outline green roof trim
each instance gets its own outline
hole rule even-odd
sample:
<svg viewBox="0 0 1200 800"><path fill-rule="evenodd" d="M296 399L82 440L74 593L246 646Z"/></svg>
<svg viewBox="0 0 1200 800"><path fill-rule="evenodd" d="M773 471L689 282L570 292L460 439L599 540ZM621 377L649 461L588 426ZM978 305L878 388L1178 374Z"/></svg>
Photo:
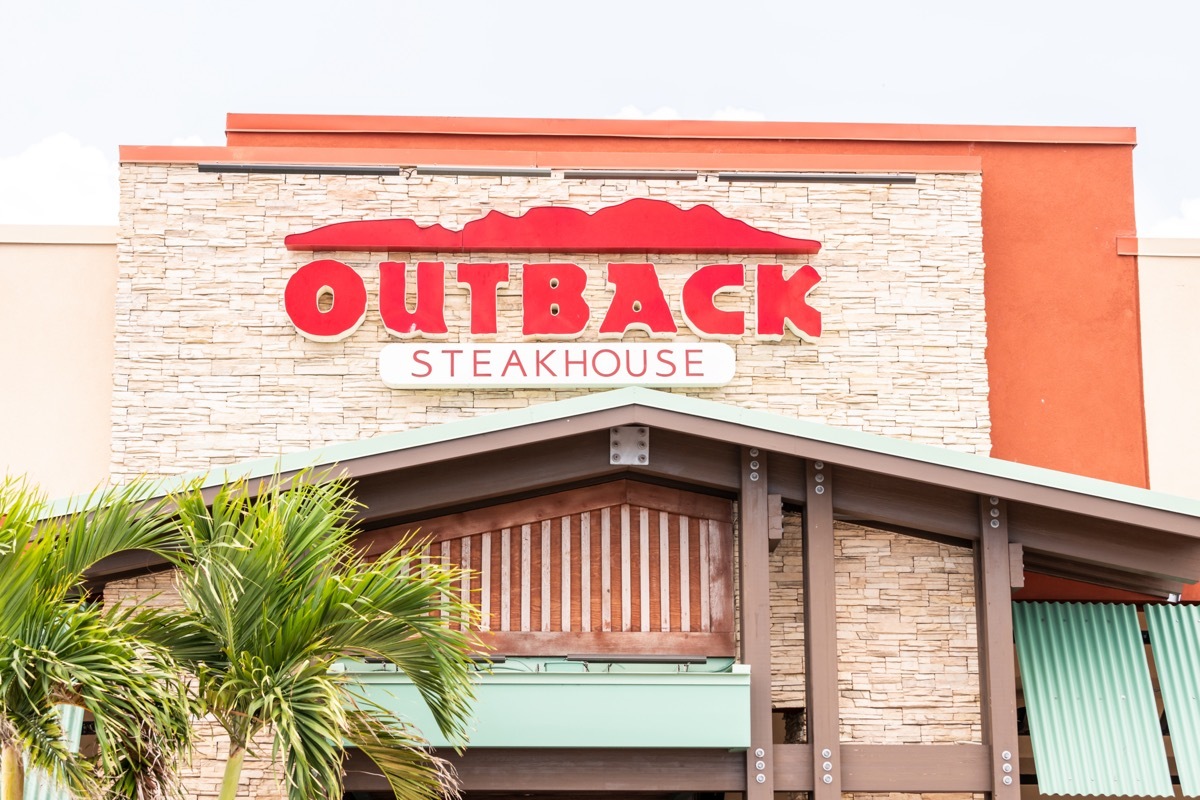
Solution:
<svg viewBox="0 0 1200 800"><path fill-rule="evenodd" d="M1014 631L1040 794L1047 795L1081 795L1170 797L1174 794L1136 608L1131 604L1014 602Z"/></svg>
<svg viewBox="0 0 1200 800"><path fill-rule="evenodd" d="M695 748L748 749L750 741L750 668L712 659L707 666L584 663L542 659L507 661L479 674L468 743L470 748ZM351 689L413 723L436 748L458 744L443 738L413 683L391 664L343 664Z"/></svg>
<svg viewBox="0 0 1200 800"><path fill-rule="evenodd" d="M1200 605L1164 605L1146 604L1145 610L1155 663L1167 719L1173 753L1183 795L1191 797L1200 796Z"/></svg>
<svg viewBox="0 0 1200 800"><path fill-rule="evenodd" d="M197 481L206 487L237 479L254 479L311 468L321 469L373 456L633 406L649 408L868 452L1076 493L1200 518L1200 501L1066 473L797 419L674 393L637 387L628 387L610 391L589 393L573 398L314 449L194 472L160 481L156 489L165 494ZM57 501L53 512L62 513L80 498Z"/></svg>

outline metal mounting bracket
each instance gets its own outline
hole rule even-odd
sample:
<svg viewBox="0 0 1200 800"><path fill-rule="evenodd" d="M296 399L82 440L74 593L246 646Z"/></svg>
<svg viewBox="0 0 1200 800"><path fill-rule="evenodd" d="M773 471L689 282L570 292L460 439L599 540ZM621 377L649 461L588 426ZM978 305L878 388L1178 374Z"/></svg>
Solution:
<svg viewBox="0 0 1200 800"><path fill-rule="evenodd" d="M650 455L649 446L649 429L644 426L625 426L610 428L610 463L624 465L639 465L643 466L649 464Z"/></svg>

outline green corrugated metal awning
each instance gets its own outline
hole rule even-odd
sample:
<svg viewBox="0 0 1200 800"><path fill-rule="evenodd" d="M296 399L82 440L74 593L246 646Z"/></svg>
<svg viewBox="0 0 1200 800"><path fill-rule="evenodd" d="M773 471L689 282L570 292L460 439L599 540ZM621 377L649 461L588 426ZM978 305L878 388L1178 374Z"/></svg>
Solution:
<svg viewBox="0 0 1200 800"><path fill-rule="evenodd" d="M1146 605L1146 615L1157 672L1171 737L1171 743L1181 787L1185 796L1200 796L1200 606L1168 605Z"/></svg>
<svg viewBox="0 0 1200 800"><path fill-rule="evenodd" d="M1134 605L1063 603L1014 603L1014 629L1040 793L1050 795L1169 796L1174 794L1136 609Z"/></svg>

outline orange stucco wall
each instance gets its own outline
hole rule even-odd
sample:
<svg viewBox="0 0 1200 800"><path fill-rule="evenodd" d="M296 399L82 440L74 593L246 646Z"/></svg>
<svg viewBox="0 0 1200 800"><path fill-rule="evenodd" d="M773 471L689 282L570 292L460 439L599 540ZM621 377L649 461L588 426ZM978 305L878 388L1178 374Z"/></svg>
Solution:
<svg viewBox="0 0 1200 800"><path fill-rule="evenodd" d="M229 149L248 154L259 148L304 148L306 162L336 151L382 149L428 152L430 165L452 153L478 164L480 154L503 152L503 162L578 167L565 161L588 153L589 166L647 166L647 157L661 156L662 166L684 167L692 154L717 155L730 167L792 169L796 155L979 157L982 166L993 456L1144 487L1148 481L1140 354L1136 256L1117 255L1116 237L1134 234L1132 132L1128 129L1088 129L939 126L787 124L321 117L230 115L228 137Z"/></svg>

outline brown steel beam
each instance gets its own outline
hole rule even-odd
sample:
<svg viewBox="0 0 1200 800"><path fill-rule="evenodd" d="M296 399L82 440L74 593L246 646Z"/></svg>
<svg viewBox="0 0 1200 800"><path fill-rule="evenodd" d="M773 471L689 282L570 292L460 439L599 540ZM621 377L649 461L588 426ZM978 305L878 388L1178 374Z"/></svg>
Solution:
<svg viewBox="0 0 1200 800"><path fill-rule="evenodd" d="M1024 578L1025 562L1023 548L1019 543L1009 543L1009 559L1010 587L1013 589L1019 589L1024 587Z"/></svg>
<svg viewBox="0 0 1200 800"><path fill-rule="evenodd" d="M370 525L385 520L415 520L434 512L451 510L467 502L479 506L490 500L520 495L530 496L563 486L627 477L644 476L658 480L709 488L732 493L738 489L738 449L730 445L703 440L668 431L650 431L650 464L634 469L610 464L608 430L564 438L558 441L528 443L496 453L486 453L394 472L382 473L360 479L356 489L359 500L366 506L360 516L360 523Z"/></svg>
<svg viewBox="0 0 1200 800"><path fill-rule="evenodd" d="M842 749L843 765L843 791L850 792L984 792L990 790L988 756L987 748L979 745L844 745ZM1019 790L1019 781L1014 773L1014 788Z"/></svg>
<svg viewBox="0 0 1200 800"><path fill-rule="evenodd" d="M652 791L711 792L741 791L745 784L744 756L741 752L707 749L597 749L563 748L545 749L473 748L461 754L438 752L456 769L464 792L501 791L524 792L619 791L623 792ZM345 765L346 791L387 792L389 787L371 761L358 750L351 750Z"/></svg>
<svg viewBox="0 0 1200 800"><path fill-rule="evenodd" d="M802 505L806 502L806 485L805 460L791 455L769 452L768 457L769 478L768 487L770 493L779 495L785 504Z"/></svg>
<svg viewBox="0 0 1200 800"><path fill-rule="evenodd" d="M834 510L838 516L909 528L965 540L978 539L975 495L955 489L922 483L895 476L867 472L837 466L833 468L833 479L837 480L838 490Z"/></svg>
<svg viewBox="0 0 1200 800"><path fill-rule="evenodd" d="M857 745L845 744L841 746L842 769L842 791L847 792L984 792L990 790L988 752L982 745ZM813 775L812 751L807 745L775 745L776 790L782 792L813 791Z"/></svg>
<svg viewBox="0 0 1200 800"><path fill-rule="evenodd" d="M89 592L101 591L108 582L125 579L173 568L161 555L140 550L116 553L103 559L87 571L85 586Z"/></svg>
<svg viewBox="0 0 1200 800"><path fill-rule="evenodd" d="M631 474L653 476L660 480L673 480L682 484L726 491L732 494L738 490L740 483L739 447L727 442L697 437L688 432L667 429L651 428L649 443L649 465L632 467Z"/></svg>
<svg viewBox="0 0 1200 800"><path fill-rule="evenodd" d="M740 791L745 784L744 754L735 751L704 749L473 748L459 754L438 752L457 769L464 791L557 792L600 790L632 792L643 791ZM842 747L844 792L984 792L989 789L987 748L979 745L846 745ZM775 791L811 791L813 787L813 766L807 745L774 745L773 751ZM365 755L352 748L345 765L346 791L388 791L386 781Z"/></svg>
<svg viewBox="0 0 1200 800"><path fill-rule="evenodd" d="M902 476L915 482L955 489L973 495L977 493L993 494L1016 501L1057 508L1079 515L1118 520L1122 523L1180 534L1192 539L1200 538L1200 525L1193 516L1173 511L1149 507L1042 484L1023 479L991 475L952 465L932 463L851 445L808 439L793 434L741 425L733 422L705 419L656 408L637 407L634 420L619 424L637 424L685 430L694 435L733 443L754 444L762 449L875 473Z"/></svg>
<svg viewBox="0 0 1200 800"><path fill-rule="evenodd" d="M609 434L605 431L568 437L554 443L528 443L513 447L501 453L483 454L424 465L420 468L375 474L361 478L356 486L356 496L364 505L359 522L365 524L392 518L416 518L470 501L482 505L489 500L524 493L535 493L552 487L617 475L624 470L609 464Z"/></svg>
<svg viewBox="0 0 1200 800"><path fill-rule="evenodd" d="M811 746L813 770L812 800L841 800L842 784L842 764L840 752L840 721L837 650L833 499L833 470L823 461L811 461L806 465L807 501L803 518L804 546L803 559L804 581L804 623L808 740Z"/></svg>
<svg viewBox="0 0 1200 800"><path fill-rule="evenodd" d="M1010 502L1008 515L1011 540L1023 545L1026 553L1039 553L1056 556L1069 560L1112 567L1119 565L1122 570L1163 579L1177 579L1200 575L1200 541L1152 529L1133 527L1126 523L1080 516L1064 510ZM1194 526L1200 533L1200 522Z"/></svg>
<svg viewBox="0 0 1200 800"><path fill-rule="evenodd" d="M774 793L773 785L771 635L769 544L770 511L768 497L768 478L766 453L755 448L744 448L741 454L741 487L738 510L739 530L739 553L740 627L742 662L751 668L750 711L751 746L746 753L746 800L772 800Z"/></svg>
<svg viewBox="0 0 1200 800"><path fill-rule="evenodd" d="M980 496L978 506L981 537L976 546L977 604L981 709L983 737L988 753L990 790L993 800L1020 800L1015 660L1013 637L1011 559L1008 523L1008 508L1004 501L994 496Z"/></svg>
<svg viewBox="0 0 1200 800"><path fill-rule="evenodd" d="M774 779L776 792L792 792L813 791L813 771L812 750L807 744L775 744L773 748L774 758Z"/></svg>
<svg viewBox="0 0 1200 800"><path fill-rule="evenodd" d="M783 539L784 531L782 497L778 494L768 494L768 539L770 552L774 552Z"/></svg>

